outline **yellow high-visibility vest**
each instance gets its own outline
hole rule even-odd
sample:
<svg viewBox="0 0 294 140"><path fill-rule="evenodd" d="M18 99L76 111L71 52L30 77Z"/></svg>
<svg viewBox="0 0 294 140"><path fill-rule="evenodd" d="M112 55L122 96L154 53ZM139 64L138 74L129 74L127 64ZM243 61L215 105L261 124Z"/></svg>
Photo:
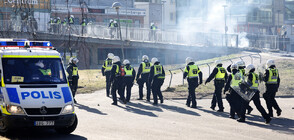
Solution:
<svg viewBox="0 0 294 140"><path fill-rule="evenodd" d="M215 75L215 79L218 80L225 80L225 76L226 70L222 67L217 67L218 71L219 72Z"/></svg>

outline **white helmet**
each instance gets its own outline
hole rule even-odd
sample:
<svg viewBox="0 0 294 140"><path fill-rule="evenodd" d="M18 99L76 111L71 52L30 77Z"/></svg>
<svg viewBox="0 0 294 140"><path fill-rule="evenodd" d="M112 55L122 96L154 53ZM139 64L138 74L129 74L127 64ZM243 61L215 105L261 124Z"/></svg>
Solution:
<svg viewBox="0 0 294 140"><path fill-rule="evenodd" d="M38 61L35 65L41 68L44 68L44 63L42 61Z"/></svg>
<svg viewBox="0 0 294 140"><path fill-rule="evenodd" d="M245 62L242 60L237 62L238 67L245 67Z"/></svg>
<svg viewBox="0 0 294 140"><path fill-rule="evenodd" d="M130 61L127 59L126 58L123 62L124 65L130 64Z"/></svg>
<svg viewBox="0 0 294 140"><path fill-rule="evenodd" d="M216 60L215 63L217 65L222 64L222 61L220 60Z"/></svg>
<svg viewBox="0 0 294 140"><path fill-rule="evenodd" d="M145 60L149 60L149 57L147 55L143 55L142 58L143 62Z"/></svg>
<svg viewBox="0 0 294 140"><path fill-rule="evenodd" d="M114 22L115 23L117 23L116 19Z"/></svg>
<svg viewBox="0 0 294 140"><path fill-rule="evenodd" d="M112 18L110 21L111 22L113 22Z"/></svg>
<svg viewBox="0 0 294 140"><path fill-rule="evenodd" d="M113 59L113 63L119 62L120 60L121 59L117 56L114 56Z"/></svg>
<svg viewBox="0 0 294 140"><path fill-rule="evenodd" d="M158 60L158 59L154 57L151 59L151 63L153 63L153 64L159 61Z"/></svg>
<svg viewBox="0 0 294 140"><path fill-rule="evenodd" d="M74 18L74 15L69 16L72 18Z"/></svg>
<svg viewBox="0 0 294 140"><path fill-rule="evenodd" d="M266 66L269 67L273 65L275 65L275 64L274 60L270 59L268 61L267 59Z"/></svg>
<svg viewBox="0 0 294 140"><path fill-rule="evenodd" d="M112 53L108 53L107 57L110 59L113 59L114 58L114 54Z"/></svg>
<svg viewBox="0 0 294 140"><path fill-rule="evenodd" d="M73 62L77 63L80 61L76 58L72 57L69 59L69 63L75 63Z"/></svg>
<svg viewBox="0 0 294 140"><path fill-rule="evenodd" d="M193 60L191 57L187 57L186 60L186 64L188 64L194 61Z"/></svg>
<svg viewBox="0 0 294 140"><path fill-rule="evenodd" d="M247 65L246 69L248 72L253 69L255 69L255 66L252 64L248 64L250 65Z"/></svg>
<svg viewBox="0 0 294 140"><path fill-rule="evenodd" d="M238 69L238 67L237 63L235 63L231 65L231 69Z"/></svg>

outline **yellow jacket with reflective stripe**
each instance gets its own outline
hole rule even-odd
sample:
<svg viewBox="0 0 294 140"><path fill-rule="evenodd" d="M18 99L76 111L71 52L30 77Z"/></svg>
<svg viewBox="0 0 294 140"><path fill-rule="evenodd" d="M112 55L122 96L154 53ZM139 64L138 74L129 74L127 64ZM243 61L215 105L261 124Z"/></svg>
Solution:
<svg viewBox="0 0 294 140"><path fill-rule="evenodd" d="M186 72L188 73L188 76L187 74L188 78L194 78L198 77L198 73L201 71L199 70L197 65L193 64L194 65L188 65L189 69L189 71L188 71L186 66L185 71Z"/></svg>
<svg viewBox="0 0 294 140"><path fill-rule="evenodd" d="M158 75L158 77L156 78L163 79L166 77L163 75L162 66L162 65L154 65L154 77Z"/></svg>
<svg viewBox="0 0 294 140"><path fill-rule="evenodd" d="M278 75L279 77L278 70L276 68L272 69L272 68L267 69L269 70L269 77L267 83L268 84L277 84L278 82Z"/></svg>
<svg viewBox="0 0 294 140"><path fill-rule="evenodd" d="M252 81L250 81L251 85L252 84L250 88L251 89L258 89L259 83L258 82L259 78L258 80L258 75L256 74L257 73L251 72L247 75L247 82L249 82L249 78L250 74L252 75Z"/></svg>
<svg viewBox="0 0 294 140"><path fill-rule="evenodd" d="M147 62L146 63L144 62L140 63L142 64L142 74L149 73L150 73L150 71L151 63Z"/></svg>
<svg viewBox="0 0 294 140"><path fill-rule="evenodd" d="M235 74L231 73L233 74L231 74L232 78L230 85L232 87L238 87L239 86L239 82L240 84L244 79L242 72L238 72Z"/></svg>
<svg viewBox="0 0 294 140"><path fill-rule="evenodd" d="M219 72L215 75L215 79L218 80L225 80L225 78L226 70L222 67L217 67L218 71Z"/></svg>
<svg viewBox="0 0 294 140"><path fill-rule="evenodd" d="M78 67L73 67L72 77L73 76L77 76L78 74Z"/></svg>
<svg viewBox="0 0 294 140"><path fill-rule="evenodd" d="M131 69L129 71L126 66L124 66L125 76L126 77L132 77L133 75L133 67L130 66Z"/></svg>
<svg viewBox="0 0 294 140"><path fill-rule="evenodd" d="M105 68L104 72L109 71L111 71L112 67L112 60L110 59L108 59L104 61L103 69L104 68Z"/></svg>

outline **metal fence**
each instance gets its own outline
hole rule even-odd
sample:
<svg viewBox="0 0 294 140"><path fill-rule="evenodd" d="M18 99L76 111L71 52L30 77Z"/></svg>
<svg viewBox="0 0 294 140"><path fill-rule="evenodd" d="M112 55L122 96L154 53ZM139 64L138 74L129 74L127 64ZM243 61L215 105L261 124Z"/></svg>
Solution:
<svg viewBox="0 0 294 140"><path fill-rule="evenodd" d="M228 34L225 36L224 34L216 33L190 32L175 31L161 30L151 30L147 28L139 28L135 27L121 26L121 34L122 40L128 40L144 42L162 43L173 44L193 45L204 46L225 46L226 42L231 47L238 47L238 35L234 34ZM107 39L120 40L119 28L110 28L104 23L93 23L85 26L77 25L49 24L41 25L34 21L25 20L23 21L8 21L2 20L0 23L1 26L0 30L3 31L31 32L34 33L44 33L61 35L65 35L80 36L98 38Z"/></svg>
<svg viewBox="0 0 294 140"><path fill-rule="evenodd" d="M260 54L258 53L256 54L251 54L238 57L235 57L227 59L222 59L223 62L228 61L232 64L234 63L233 60L236 59L244 60L245 57L249 57L251 60L251 64L254 64L254 58L258 58L260 59L259 64L261 64L262 60L262 58ZM171 78L170 76L169 86L168 87L170 88L173 78L173 74L172 71L176 71L181 70L183 73L185 68L186 67L180 67L178 68L170 69L168 70L170 74ZM195 63L199 66L207 66L209 71L209 74L211 74L211 65L214 64L214 61L212 61L210 62L197 64L197 62ZM184 78L183 80L183 86L184 84Z"/></svg>

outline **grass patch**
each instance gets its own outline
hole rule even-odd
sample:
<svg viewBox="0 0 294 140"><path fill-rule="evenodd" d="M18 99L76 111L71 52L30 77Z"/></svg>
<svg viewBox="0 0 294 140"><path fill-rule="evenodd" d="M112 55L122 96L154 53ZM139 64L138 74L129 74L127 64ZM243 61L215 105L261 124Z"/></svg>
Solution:
<svg viewBox="0 0 294 140"><path fill-rule="evenodd" d="M79 78L80 76L79 83L79 87L77 91L79 93L91 93L100 89L102 89L106 87L106 81L104 76L102 76L101 70L79 70Z"/></svg>

